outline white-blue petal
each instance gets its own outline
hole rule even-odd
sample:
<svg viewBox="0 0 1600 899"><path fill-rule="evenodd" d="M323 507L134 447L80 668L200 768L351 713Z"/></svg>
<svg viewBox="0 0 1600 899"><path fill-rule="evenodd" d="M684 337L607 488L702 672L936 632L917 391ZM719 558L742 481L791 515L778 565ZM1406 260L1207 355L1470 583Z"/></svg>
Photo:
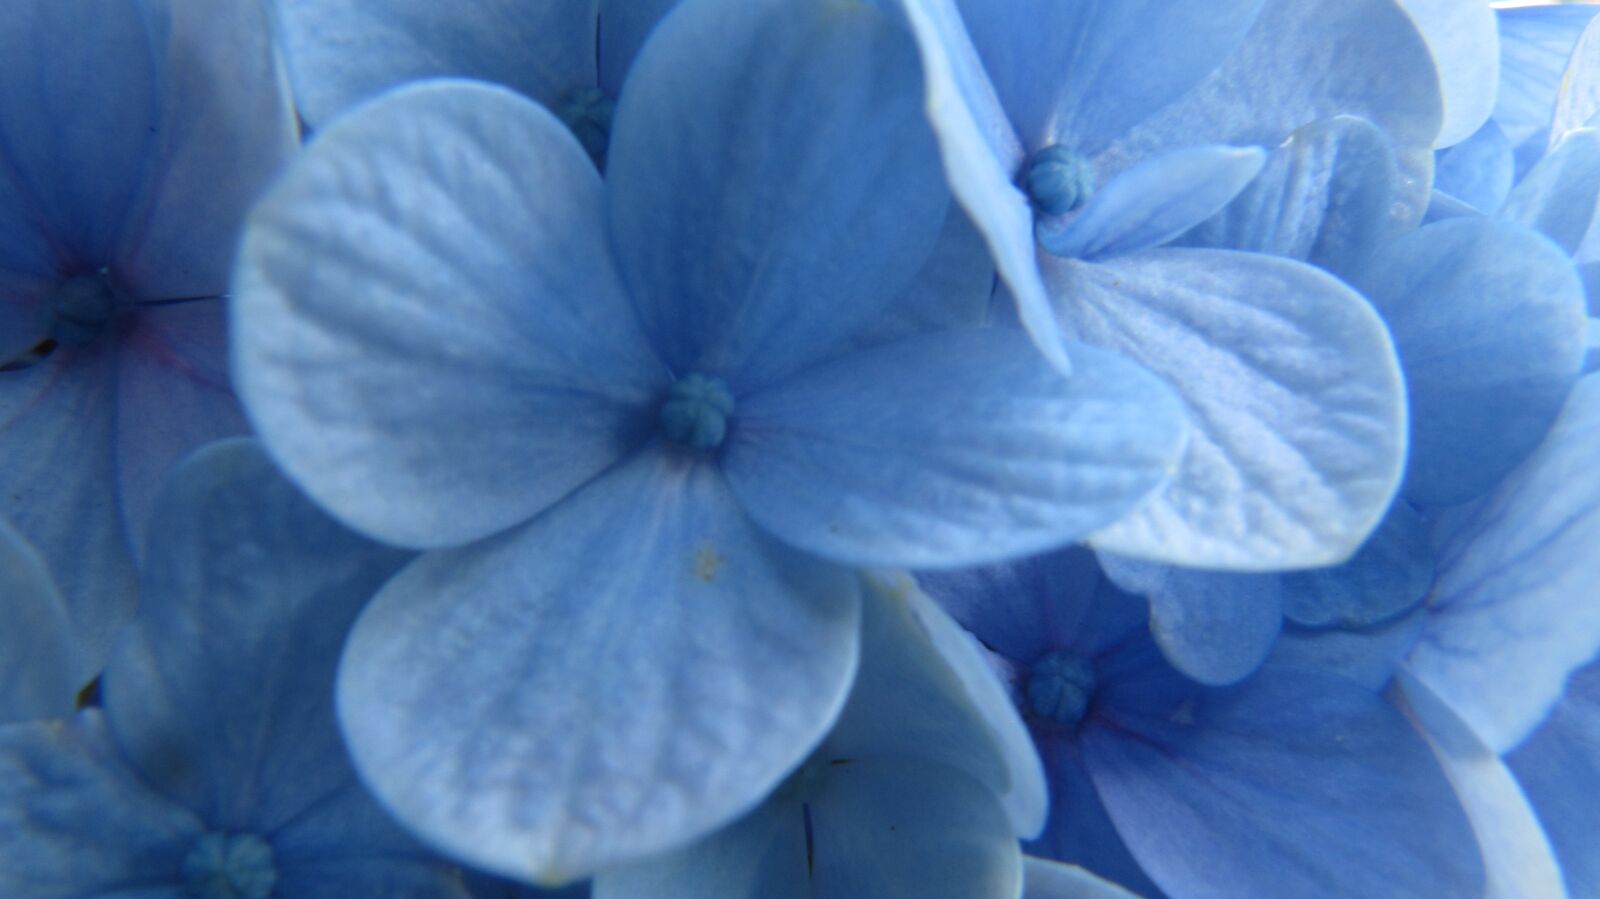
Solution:
<svg viewBox="0 0 1600 899"><path fill-rule="evenodd" d="M234 287L234 376L247 411L274 457L313 498L356 529L391 542L422 547L464 543L525 520L613 463L649 429L668 375L649 349L615 272L603 224L603 185L575 139L548 112L506 89L462 82L436 82L392 93L329 127L255 210L246 235Z"/></svg>
<svg viewBox="0 0 1600 899"><path fill-rule="evenodd" d="M1400 4L1411 17L1421 32L1437 66L1445 116L1435 146L1448 147L1466 139L1482 126L1493 110L1499 78L1500 51L1495 10L1485 3L1455 0L1400 0Z"/></svg>
<svg viewBox="0 0 1600 899"><path fill-rule="evenodd" d="M1501 78L1493 117L1515 146L1535 138L1542 148L1543 135L1549 131L1562 78L1569 63L1575 43L1600 7L1590 3L1545 4L1497 9L1501 51Z"/></svg>
<svg viewBox="0 0 1600 899"><path fill-rule="evenodd" d="M1503 217L1541 232L1570 254L1576 251L1596 221L1597 208L1600 204L1600 130L1584 128L1565 133L1545 156L1536 163L1509 194L1500 212Z"/></svg>
<svg viewBox="0 0 1600 899"><path fill-rule="evenodd" d="M338 690L340 719L358 768L382 801L421 837L469 864L519 879L556 883L693 841L749 811L821 740L842 706L856 668L860 587L855 575L777 544L751 526L713 468L664 449L644 451L521 528L476 545L426 555L391 581L358 622L346 648Z"/></svg>
<svg viewBox="0 0 1600 899"><path fill-rule="evenodd" d="M1570 894L1578 898L1600 894L1600 856L1593 853L1595 832L1600 832L1600 807L1592 800L1600 786L1600 664L1591 663L1568 679L1565 694L1539 729L1505 758L1529 799L1533 802L1550 841L1555 845Z"/></svg>
<svg viewBox="0 0 1600 899"><path fill-rule="evenodd" d="M1511 189L1515 169L1514 148L1496 122L1491 119L1471 137L1441 152L1436 159L1434 190L1447 194L1479 211L1492 214L1501 207Z"/></svg>
<svg viewBox="0 0 1600 899"><path fill-rule="evenodd" d="M1139 367L1111 354L1084 347L1071 377L1064 377L1037 355L1020 331L996 327L933 333L859 352L819 365L768 391L742 397L723 460L731 485L752 518L788 542L846 564L946 568L996 561L1064 545L1124 513L1165 481L1183 445L1187 429L1170 391Z"/></svg>
<svg viewBox="0 0 1600 899"><path fill-rule="evenodd" d="M1557 140L1568 131L1576 128L1600 126L1600 67L1600 27L1591 20L1573 48L1569 64L1562 76L1551 128L1552 141Z"/></svg>

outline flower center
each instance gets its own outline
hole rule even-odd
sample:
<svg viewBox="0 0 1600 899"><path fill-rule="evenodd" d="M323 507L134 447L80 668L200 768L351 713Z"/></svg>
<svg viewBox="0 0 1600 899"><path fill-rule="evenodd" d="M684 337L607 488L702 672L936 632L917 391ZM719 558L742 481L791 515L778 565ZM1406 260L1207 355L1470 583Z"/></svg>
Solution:
<svg viewBox="0 0 1600 899"><path fill-rule="evenodd" d="M105 272L95 274L77 275L62 282L46 300L44 311L47 321L47 336L62 345L79 346L89 343L103 334L119 312L122 304L117 292L111 285Z"/></svg>
<svg viewBox="0 0 1600 899"><path fill-rule="evenodd" d="M661 408L659 418L662 430L669 439L679 444L698 450L711 450L720 446L726 436L727 420L734 408L734 398L725 383L719 379L695 373L691 373L673 383Z"/></svg>
<svg viewBox="0 0 1600 899"><path fill-rule="evenodd" d="M1059 215L1078 209L1092 196L1095 188L1095 175L1089 160L1081 154L1062 145L1052 145L1039 150L1033 157L1022 179L1022 187L1037 210L1050 215Z"/></svg>
<svg viewBox="0 0 1600 899"><path fill-rule="evenodd" d="M209 832L199 838L184 859L182 868L190 899L269 899L278 878L271 846L254 834Z"/></svg>
<svg viewBox="0 0 1600 899"><path fill-rule="evenodd" d="M561 101L556 111L561 120L577 138L598 169L604 171L608 149L611 126L616 103L596 87L582 87L569 92Z"/></svg>
<svg viewBox="0 0 1600 899"><path fill-rule="evenodd" d="M1029 671L1025 687L1026 700L1032 716L1038 719L1063 725L1074 725L1084 717L1098 680L1088 659L1071 652L1055 651L1036 661Z"/></svg>

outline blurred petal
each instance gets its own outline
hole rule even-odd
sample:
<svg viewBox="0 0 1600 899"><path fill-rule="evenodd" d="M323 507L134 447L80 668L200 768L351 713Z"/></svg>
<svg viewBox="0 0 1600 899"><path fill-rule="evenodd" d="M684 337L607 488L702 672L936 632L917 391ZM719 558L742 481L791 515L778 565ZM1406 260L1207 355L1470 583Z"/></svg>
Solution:
<svg viewBox="0 0 1600 899"><path fill-rule="evenodd" d="M683 849L603 872L594 879L593 899L819 899L820 895L808 877L805 820L800 808L794 803L769 801L729 826Z"/></svg>
<svg viewBox="0 0 1600 899"><path fill-rule="evenodd" d="M1575 252L1596 220L1597 207L1600 203L1600 129L1581 129L1568 133L1530 170L1510 193L1501 212L1502 217L1538 230L1570 254ZM1596 49L1600 54L1600 41Z"/></svg>
<svg viewBox="0 0 1600 899"><path fill-rule="evenodd" d="M1051 792L1051 814L1047 828L1039 839L1023 845L1025 852L1091 868L1097 875L1105 877L1138 894L1153 896L1160 893L1130 853L1107 813L1083 767L1082 755L1074 735L1057 732L1038 734L1040 750L1046 759Z"/></svg>
<svg viewBox="0 0 1600 899"><path fill-rule="evenodd" d="M31 899L76 899L87 896L136 897L140 899L184 899L187 894L181 875L182 858L205 827L193 814L152 791L121 763L96 711L89 710L65 722L20 724L0 728L0 894ZM131 892L135 884L146 891Z"/></svg>
<svg viewBox="0 0 1600 899"><path fill-rule="evenodd" d="M64 717L72 712L74 696L83 684L73 676L81 666L73 657L75 652L67 611L41 556L4 519L0 519L0 617L7 623L0 630L0 725L27 720Z"/></svg>
<svg viewBox="0 0 1600 899"><path fill-rule="evenodd" d="M1434 188L1483 212L1492 214L1500 208L1511 189L1514 173L1514 148L1498 125L1492 119L1471 137L1440 153L1436 162Z"/></svg>
<svg viewBox="0 0 1600 899"><path fill-rule="evenodd" d="M1501 51L1501 78L1493 117L1515 146L1550 129L1558 91L1577 40L1600 7L1590 3L1544 4L1497 9Z"/></svg>
<svg viewBox="0 0 1600 899"><path fill-rule="evenodd" d="M382 897L386 899L467 899L470 895L463 886L458 872L432 860L407 861L394 858L338 860L320 859L285 863L274 895L291 896L295 899L348 899L352 897Z"/></svg>
<svg viewBox="0 0 1600 899"><path fill-rule="evenodd" d="M1335 273L1346 273L1362 260L1389 234L1388 219L1398 176L1393 151L1383 133L1368 121L1350 116L1336 116L1299 128L1271 153L1259 175L1220 212L1178 239L1180 245L1252 251L1302 260Z"/></svg>
<svg viewBox="0 0 1600 899"><path fill-rule="evenodd" d="M1448 147L1465 140L1482 126L1493 110L1499 77L1499 43L1495 10L1486 3L1451 0L1401 0L1401 5L1419 28L1437 65L1444 110L1443 122L1435 147Z"/></svg>
<svg viewBox="0 0 1600 899"><path fill-rule="evenodd" d="M1338 566L1281 574L1285 617L1300 625L1320 628L1359 628L1390 620L1421 603L1434 582L1434 558L1427 528L1421 517L1404 500L1397 500L1381 523L1351 559Z"/></svg>
<svg viewBox="0 0 1600 899"><path fill-rule="evenodd" d="M1600 126L1600 67L1600 27L1591 20L1573 48L1568 65L1560 80L1560 89L1554 112L1551 133L1553 140L1558 140L1571 129Z"/></svg>
<svg viewBox="0 0 1600 899"><path fill-rule="evenodd" d="M1565 694L1539 729L1505 758L1536 810L1545 830L1558 853L1570 895L1578 898L1600 894L1600 856L1594 852L1594 835L1600 831L1600 806L1592 800L1600 789L1600 665L1590 663L1567 682Z"/></svg>
<svg viewBox="0 0 1600 899"><path fill-rule="evenodd" d="M1423 897L1479 895L1483 874L1469 825L1427 745L1398 712L1367 690L1331 677L1268 668L1238 688L1207 692L1166 717L1119 715L1116 727L1092 726L1082 736L1087 765L1095 785L1129 847L1157 884L1173 896L1199 893L1220 882L1236 894L1284 897Z"/></svg>
<svg viewBox="0 0 1600 899"><path fill-rule="evenodd" d="M552 108L568 90L596 84L595 39L598 0L525 0L510 4L497 0L455 0L447 5L428 0L278 0L275 5L286 60L300 114L315 128L322 129L338 113L405 82L444 76L466 77L505 84Z"/></svg>
<svg viewBox="0 0 1600 899"><path fill-rule="evenodd" d="M1090 649L1075 642L1084 634L1097 607L1093 600L1103 574L1093 554L1083 547L1074 547L985 568L917 573L917 582L942 608L986 646L1011 662L1027 663L1055 648Z"/></svg>
<svg viewBox="0 0 1600 899"><path fill-rule="evenodd" d="M120 238L113 263L118 276L140 299L153 300L215 295L225 291L245 214L260 192L299 147L297 127L262 5L254 0L169 0L171 22L161 64L161 119L142 178L142 190Z"/></svg>
<svg viewBox="0 0 1600 899"><path fill-rule="evenodd" d="M1024 334L992 327L930 334L839 358L806 371L779 387L742 398L723 463L731 485L751 517L786 541L848 564L953 567L988 562L1064 545L1123 513L1163 482L1183 444L1186 429L1169 391L1143 371L1115 356L1085 348L1071 378L1064 378L1029 349Z"/></svg>
<svg viewBox="0 0 1600 899"><path fill-rule="evenodd" d="M1442 699L1496 752L1506 752L1530 732L1558 699L1566 676L1600 650L1600 604L1573 601L1589 595L1600 574L1594 547L1600 544L1600 472L1594 464L1594 448L1600 440L1600 377L1590 376L1579 382L1544 443L1483 500L1451 511L1440 526L1446 536L1438 556L1439 577L1430 601L1430 627L1407 663L1416 678Z"/></svg>
<svg viewBox="0 0 1600 899"><path fill-rule="evenodd" d="M360 531L406 546L462 544L525 520L611 465L651 424L646 410L668 378L640 333L605 244L601 180L572 136L544 110L504 89L454 82L406 88L331 126L255 210L241 253L233 320L235 376L241 396L272 455L313 498Z"/></svg>
<svg viewBox="0 0 1600 899"><path fill-rule="evenodd" d="M1359 684L1375 693L1380 692L1389 684L1401 662L1414 646L1427 625L1428 611L1421 605L1409 613L1389 621L1355 630L1335 629L1311 629L1286 624L1266 664L1332 674Z"/></svg>
<svg viewBox="0 0 1600 899"><path fill-rule="evenodd" d="M1393 349L1382 322L1366 302L1343 283L1302 263L1255 254L1201 249L1160 249L1100 264L1053 264L1047 271L1061 314L1078 339L1122 354L1160 375L1183 397L1193 436L1176 475L1159 496L1092 536L1097 549L1179 565L1247 571L1335 563L1349 556L1384 514L1400 477L1405 451L1405 403Z"/></svg>
<svg viewBox="0 0 1600 899"><path fill-rule="evenodd" d="M1261 170L1266 156L1260 149L1212 145L1182 148L1142 162L1106 183L1070 220L1060 225L1041 223L1038 236L1043 249L1056 256L1094 261L1132 253L1165 243L1224 208Z"/></svg>
<svg viewBox="0 0 1600 899"><path fill-rule="evenodd" d="M1583 355L1584 309L1582 287L1570 262L1560 250L1538 235L1513 224L1483 217L1437 222L1391 242L1376 255L1357 283L1388 323L1405 374L1411 424L1404 495L1416 502L1434 505L1465 501L1493 485L1538 443L1578 375Z"/></svg>
<svg viewBox="0 0 1600 899"><path fill-rule="evenodd" d="M738 392L764 386L841 348L842 343L872 324L911 282L934 248L949 203L933 141L918 105L921 87L914 44L870 3L820 4L749 0L741 3L689 3L664 20L637 63L617 111L607 172L610 225L620 265L655 345L674 372L718 375Z"/></svg>
<svg viewBox="0 0 1600 899"><path fill-rule="evenodd" d="M209 446L179 465L154 510L160 524L149 545L139 614L107 665L102 688L106 718L116 742L146 782L200 814L212 828L266 834L308 812L352 778L333 718L332 695L335 670L344 635L367 600L408 558L406 554L368 542L333 522L284 480L253 441L238 440ZM345 833L342 841L359 845L358 834Z"/></svg>
<svg viewBox="0 0 1600 899"><path fill-rule="evenodd" d="M680 0L598 0L600 5L598 47L599 83L607 94L614 97L620 95L627 74L640 49L661 19L677 5ZM552 8L569 5L557 0L543 4Z"/></svg>
<svg viewBox="0 0 1600 899"><path fill-rule="evenodd" d="M852 349L861 349L926 332L983 325L990 320L996 273L982 238L960 206L951 205L938 243L916 279L871 327L857 335L850 345Z"/></svg>
<svg viewBox="0 0 1600 899"><path fill-rule="evenodd" d="M339 683L339 715L358 767L371 786L405 824L438 847L476 866L519 879L556 883L695 840L748 811L819 742L842 706L856 666L859 585L854 575L776 544L750 525L712 468L651 449L598 479L519 530L465 548L428 554L392 580L360 619L347 645Z"/></svg>
<svg viewBox="0 0 1600 899"><path fill-rule="evenodd" d="M1027 855L1024 859L1024 886L1023 899L1139 899L1133 894L1111 882L1100 878L1083 868Z"/></svg>

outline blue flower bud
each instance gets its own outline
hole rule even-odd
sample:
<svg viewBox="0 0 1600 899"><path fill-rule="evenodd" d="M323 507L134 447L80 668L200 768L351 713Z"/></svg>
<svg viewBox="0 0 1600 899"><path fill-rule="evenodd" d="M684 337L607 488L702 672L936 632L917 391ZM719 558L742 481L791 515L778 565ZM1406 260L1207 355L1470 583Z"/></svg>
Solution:
<svg viewBox="0 0 1600 899"><path fill-rule="evenodd" d="M1033 157L1023 178L1022 186L1035 208L1046 214L1057 215L1072 211L1082 206L1093 194L1095 187L1095 175L1089 160L1079 153L1062 145L1051 145L1040 150Z"/></svg>
<svg viewBox="0 0 1600 899"><path fill-rule="evenodd" d="M268 899L278 879L272 849L264 840L252 834L208 832L199 838L184 859L182 869L191 899Z"/></svg>
<svg viewBox="0 0 1600 899"><path fill-rule="evenodd" d="M727 419L734 409L734 398L725 383L719 379L694 373L675 381L669 390L668 396L660 411L660 424L667 437L674 442L698 450L711 450L721 445L726 435Z"/></svg>
<svg viewBox="0 0 1600 899"><path fill-rule="evenodd" d="M1097 685L1097 679L1092 664L1085 657L1066 651L1055 651L1041 658L1031 666L1025 687L1028 710L1035 719L1069 726L1078 723L1087 711L1090 699Z"/></svg>
<svg viewBox="0 0 1600 899"><path fill-rule="evenodd" d="M104 273L74 276L62 282L46 300L44 311L47 318L48 336L61 344L77 346L89 343L102 334L119 311L120 302L117 294Z"/></svg>

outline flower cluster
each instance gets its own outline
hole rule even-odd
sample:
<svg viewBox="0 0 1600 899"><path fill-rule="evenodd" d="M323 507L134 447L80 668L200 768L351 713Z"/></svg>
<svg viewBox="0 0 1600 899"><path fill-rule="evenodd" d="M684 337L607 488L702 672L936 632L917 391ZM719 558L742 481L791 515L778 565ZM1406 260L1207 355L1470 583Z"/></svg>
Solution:
<svg viewBox="0 0 1600 899"><path fill-rule="evenodd" d="M1600 3L1493 6L1477 0L11 0L0 16L0 897L55 899L594 896L598 899L1106 899L1120 897L1600 897L1600 314Z"/></svg>

